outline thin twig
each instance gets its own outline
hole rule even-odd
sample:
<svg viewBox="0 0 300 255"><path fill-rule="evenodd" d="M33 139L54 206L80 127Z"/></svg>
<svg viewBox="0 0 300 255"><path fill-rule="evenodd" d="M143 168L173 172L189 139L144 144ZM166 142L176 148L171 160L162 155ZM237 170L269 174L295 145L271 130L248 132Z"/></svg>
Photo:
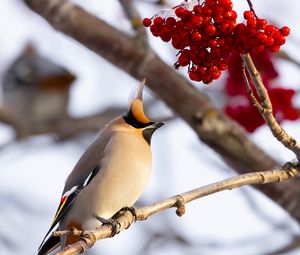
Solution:
<svg viewBox="0 0 300 255"><path fill-rule="evenodd" d="M18 117L13 114L13 112L6 108L0 108L0 122L6 123L7 124L11 126L15 129L16 137L17 140L22 139L28 136L30 132L29 127L26 123L23 122L18 119Z"/></svg>
<svg viewBox="0 0 300 255"><path fill-rule="evenodd" d="M136 37L137 45L141 47L142 48L147 48L149 47L147 35L146 30L142 24L140 15L139 14L134 5L133 0L119 0L119 1L125 12L128 18L132 25L132 26L136 33Z"/></svg>
<svg viewBox="0 0 300 255"><path fill-rule="evenodd" d="M151 4L159 5L167 8L170 8L174 7L174 4L172 4L168 1L170 0L161 0L151 1L143 0L139 0L139 2L145 2Z"/></svg>
<svg viewBox="0 0 300 255"><path fill-rule="evenodd" d="M258 95L260 103L259 103L263 110L259 110L264 119L266 123L269 127L272 132L273 136L296 155L297 159L300 160L300 144L279 125L272 112L272 106L267 90L264 85L262 81L261 77L252 60L249 54L241 55L241 56L249 74L255 86L256 91ZM256 105L256 101L253 101L253 104ZM249 97L253 100L253 97Z"/></svg>
<svg viewBox="0 0 300 255"><path fill-rule="evenodd" d="M272 182L280 182L295 177L298 173L300 169L299 166L288 163L283 168L274 170L249 173L233 177L198 188L169 198L151 205L140 208L136 210L137 220L141 221L145 220L151 216L167 209L175 207L177 215L182 216L178 211L184 212L184 205L194 200L225 190L229 190L251 184L264 184ZM81 234L81 240L64 248L55 255L78 254L93 246L94 243L98 240L107 238L112 236L112 226L108 225L104 225L95 230L82 231ZM114 219L117 221L119 228L119 232L128 228L134 221L134 216L128 211L122 213ZM73 234L74 230L62 231L53 232L56 236L69 234Z"/></svg>
<svg viewBox="0 0 300 255"><path fill-rule="evenodd" d="M253 91L251 87L246 73L245 66L243 63L242 68L243 76L246 86L246 88L250 98L253 105L258 111L262 113L264 110L264 109L258 101L254 95Z"/></svg>
<svg viewBox="0 0 300 255"><path fill-rule="evenodd" d="M275 56L281 59L291 62L291 63L297 65L295 66L300 67L300 63L299 61L295 59L285 51L282 50L280 51L279 52L275 54Z"/></svg>

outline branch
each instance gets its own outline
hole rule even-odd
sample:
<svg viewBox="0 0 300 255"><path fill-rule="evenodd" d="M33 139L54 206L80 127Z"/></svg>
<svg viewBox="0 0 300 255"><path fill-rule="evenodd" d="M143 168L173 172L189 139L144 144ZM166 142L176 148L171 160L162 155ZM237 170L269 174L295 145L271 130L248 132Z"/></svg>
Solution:
<svg viewBox="0 0 300 255"><path fill-rule="evenodd" d="M142 25L141 18L138 12L134 6L133 1L134 0L119 0L119 1L123 8L130 22L131 22L132 26L136 33L135 38L136 36L136 40L137 46L138 46L144 49L148 48L149 47L146 30L144 26Z"/></svg>
<svg viewBox="0 0 300 255"><path fill-rule="evenodd" d="M297 159L300 160L300 145L295 138L288 134L279 124L276 120L273 114L272 110L272 106L267 90L264 85L262 81L261 77L252 60L249 54L241 55L244 63L254 83L255 87L257 93L259 98L259 103L253 94L245 73L244 71L244 76L249 95L251 100L253 104L259 111L263 117L266 123L272 132L273 136L296 155Z"/></svg>
<svg viewBox="0 0 300 255"><path fill-rule="evenodd" d="M119 107L113 107L107 109L100 113L90 116L78 118L67 117L63 117L57 121L38 123L42 125L36 125L36 123L31 123L29 118L27 123L24 120L20 121L14 114L6 109L0 109L0 122L6 123L16 130L16 140L20 140L24 139L29 136L35 135L48 134L52 134L56 136L59 140L67 139L76 135L84 131L97 131L107 123L113 118L125 112L125 108Z"/></svg>
<svg viewBox="0 0 300 255"><path fill-rule="evenodd" d="M197 90L183 77L167 65L150 49L142 51L136 47L133 39L118 30L104 21L92 15L70 1L64 0L23 0L30 8L42 16L56 29L68 35L137 79L147 78L147 86L155 93L179 116L189 124L203 142L220 154L224 161L239 173L244 173L253 169L272 169L278 166L277 162L271 158L246 137L243 130L226 116L219 109L215 108L209 97ZM275 185L259 186L260 190L287 210L293 208L290 212L293 217L300 221L300 206L291 208L291 205L299 204L299 180L288 183L283 182Z"/></svg>
<svg viewBox="0 0 300 255"><path fill-rule="evenodd" d="M297 65L295 66L300 67L300 62L287 53L286 51L281 50L275 54L275 56L283 60L285 60L291 62L291 63Z"/></svg>
<svg viewBox="0 0 300 255"><path fill-rule="evenodd" d="M233 177L198 188L172 197L154 204L137 209L136 214L138 221L143 221L155 214L174 207L177 208L176 213L178 216L182 216L185 211L185 204L195 200L221 191L228 190L251 184L264 184L274 182L279 182L287 180L296 176L300 170L299 166L288 163L280 169L260 172L255 172ZM52 234L58 236L71 234L72 235L77 235L81 236L81 240L64 248L55 255L62 255L79 254L92 247L96 241L110 237L112 237L112 225L104 225L95 230L81 231L77 230L63 231L57 231ZM127 211L122 213L115 218L117 222L119 232L129 228L134 221L134 217L131 212Z"/></svg>
<svg viewBox="0 0 300 255"><path fill-rule="evenodd" d="M18 120L17 116L16 116L10 111L6 108L0 108L0 122L6 123L14 128L16 133L16 138L18 139L22 139L28 136L29 132L30 134L29 128L26 124L21 121Z"/></svg>

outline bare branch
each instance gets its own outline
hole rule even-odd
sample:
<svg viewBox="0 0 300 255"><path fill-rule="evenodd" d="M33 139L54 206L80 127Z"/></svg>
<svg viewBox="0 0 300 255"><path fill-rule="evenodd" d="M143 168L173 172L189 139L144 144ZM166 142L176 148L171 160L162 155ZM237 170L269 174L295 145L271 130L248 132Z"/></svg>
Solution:
<svg viewBox="0 0 300 255"><path fill-rule="evenodd" d="M169 198L165 200L158 202L148 206L145 206L136 210L137 220L142 221L147 219L151 216L160 212L174 207L178 209L176 212L179 217L183 215L178 213L179 210L183 210L185 204L195 200L221 191L228 190L251 184L264 184L274 182L279 182L287 180L296 176L300 170L299 166L288 163L283 168L274 170L259 172L254 172L233 177L198 188ZM76 235L81 234L81 239L80 241L66 247L57 253L56 255L78 254L92 247L94 243L98 240L104 239L112 236L112 226L108 225L104 225L95 230L81 231L76 230ZM129 212L127 211L122 213L115 218L119 226L118 230L119 232L129 228L134 221L134 216ZM74 234L74 230L62 231L53 232L55 236L70 234Z"/></svg>
<svg viewBox="0 0 300 255"><path fill-rule="evenodd" d="M136 33L136 42L137 46L145 49L149 47L146 30L142 24L141 18L138 12L134 6L133 0L119 0L119 1L123 8L128 18L132 25L132 26Z"/></svg>
<svg viewBox="0 0 300 255"><path fill-rule="evenodd" d="M254 105L258 108L266 123L269 127L272 132L273 136L279 141L287 148L293 152L300 161L300 144L282 128L276 120L272 112L272 106L267 90L264 85L261 78L259 73L254 64L249 54L246 54L241 56L244 63L254 83L259 99L260 103L258 104L257 100L254 98L253 93L251 97L251 90L250 93L250 97ZM248 90L249 92L249 85L247 85Z"/></svg>
<svg viewBox="0 0 300 255"><path fill-rule="evenodd" d="M285 51L281 50L279 52L275 54L275 56L281 59L291 62L293 64L294 64L298 67L300 67L300 63L299 61L295 59Z"/></svg>
<svg viewBox="0 0 300 255"><path fill-rule="evenodd" d="M22 139L26 137L27 137L30 132L29 127L22 122L18 120L18 118L10 111L6 108L0 108L0 122L6 123L14 128L16 133L16 138L18 139Z"/></svg>

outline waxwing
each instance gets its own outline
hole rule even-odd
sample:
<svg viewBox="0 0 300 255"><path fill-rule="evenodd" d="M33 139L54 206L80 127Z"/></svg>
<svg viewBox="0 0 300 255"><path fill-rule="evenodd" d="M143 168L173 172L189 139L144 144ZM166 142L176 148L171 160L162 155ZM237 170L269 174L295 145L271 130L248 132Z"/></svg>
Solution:
<svg viewBox="0 0 300 255"><path fill-rule="evenodd" d="M67 116L67 109L69 98L69 91L73 82L76 78L73 74L63 67L40 55L33 45L28 43L20 55L10 66L3 76L2 85L3 83L3 107L21 123L23 127L27 127L30 129L36 129L40 126L44 126L63 119Z"/></svg>
<svg viewBox="0 0 300 255"><path fill-rule="evenodd" d="M39 255L43 254L47 254L60 245L62 247L80 240L75 236L69 235L66 237L56 237L48 234L53 230L69 230L75 227L76 229L83 230L95 229L103 224L102 219L109 219L125 207L130 207L136 202L143 192L147 183L151 170L151 152L150 143L153 132L165 123L159 122L153 122L144 114L142 96L144 85L143 81L138 90L137 95L130 103L130 108L127 115L117 117L105 126L96 139L89 147L81 157L68 177L62 195L61 200L52 224L43 241L39 249Z"/></svg>

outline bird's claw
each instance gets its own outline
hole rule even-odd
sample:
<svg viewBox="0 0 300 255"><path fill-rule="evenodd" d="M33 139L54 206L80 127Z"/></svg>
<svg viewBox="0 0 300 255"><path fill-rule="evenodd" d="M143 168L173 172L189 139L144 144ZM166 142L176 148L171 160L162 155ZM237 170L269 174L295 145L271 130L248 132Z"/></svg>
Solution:
<svg viewBox="0 0 300 255"><path fill-rule="evenodd" d="M119 233L119 229L120 223L117 221L111 218L110 219L106 219L99 216L95 215L95 218L100 221L103 225L111 225L112 229L112 232L111 237L112 237Z"/></svg>
<svg viewBox="0 0 300 255"><path fill-rule="evenodd" d="M120 212L124 212L129 211L132 215L134 217L134 221L137 221L137 216L136 209L135 208L131 206L132 207L126 207L128 206L124 207L120 210Z"/></svg>

